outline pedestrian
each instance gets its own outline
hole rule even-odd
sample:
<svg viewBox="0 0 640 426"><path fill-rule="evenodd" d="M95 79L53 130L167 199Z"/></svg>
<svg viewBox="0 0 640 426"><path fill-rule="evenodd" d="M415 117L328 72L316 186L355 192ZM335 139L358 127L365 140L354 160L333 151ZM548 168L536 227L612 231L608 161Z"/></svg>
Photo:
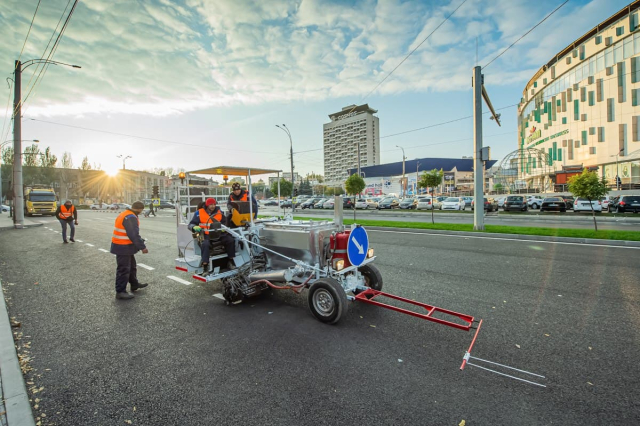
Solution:
<svg viewBox="0 0 640 426"><path fill-rule="evenodd" d="M78 215L77 210L73 205L71 200L66 200L63 205L60 205L57 209L55 215L58 219L62 227L62 233L63 243L66 244L68 243L67 236L67 226L71 227L70 228L70 237L68 241L75 242L74 238L75 234L75 225L78 225Z"/></svg>
<svg viewBox="0 0 640 426"><path fill-rule="evenodd" d="M154 202L155 201L151 200L149 206L149 211L147 216L152 215L155 217L156 215L154 208Z"/></svg>
<svg viewBox="0 0 640 426"><path fill-rule="evenodd" d="M137 276L136 260L134 254L141 250L144 254L149 253L139 232L139 221L138 216L144 209L144 204L140 201L135 201L130 208L119 214L115 221L115 227L113 232L111 248L110 252L116 255L117 266L115 287L116 291L116 299L130 299L134 297L133 292L148 286L148 284L139 282ZM131 292L126 292L127 282L130 286Z"/></svg>

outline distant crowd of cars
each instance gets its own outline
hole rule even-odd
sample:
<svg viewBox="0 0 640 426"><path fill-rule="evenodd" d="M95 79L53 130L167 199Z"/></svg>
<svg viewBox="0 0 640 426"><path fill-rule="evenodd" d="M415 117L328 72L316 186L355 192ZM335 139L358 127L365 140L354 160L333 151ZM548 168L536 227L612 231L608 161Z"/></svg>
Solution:
<svg viewBox="0 0 640 426"><path fill-rule="evenodd" d="M636 213L640 212L640 196L632 195L608 196L592 201L567 195L561 195L545 197L522 195L507 195L496 197L483 197L484 211L492 212L501 209L514 212L525 212L529 210L538 210L542 212L565 212L569 210L576 212L596 212L607 211L617 213L631 212ZM469 208L473 211L475 207L474 197L467 196L461 197L453 197L441 196L433 197L426 195L415 197L409 197L401 199L395 196L383 196L363 198L343 197L343 209L375 209L379 210L392 209L421 210L454 210L463 211ZM334 197L329 198L308 196L301 196L296 199L294 207L304 209L334 209ZM260 200L262 206L278 206L277 199ZM292 199L281 201L281 208L292 208Z"/></svg>

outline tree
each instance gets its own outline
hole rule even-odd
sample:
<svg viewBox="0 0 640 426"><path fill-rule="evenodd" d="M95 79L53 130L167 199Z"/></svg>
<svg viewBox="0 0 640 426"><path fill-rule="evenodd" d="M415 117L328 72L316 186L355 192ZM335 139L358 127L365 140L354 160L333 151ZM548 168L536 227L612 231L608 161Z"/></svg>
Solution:
<svg viewBox="0 0 640 426"><path fill-rule="evenodd" d="M81 170L91 170L92 168L87 156L85 156L82 161L82 163L80 167L78 168Z"/></svg>
<svg viewBox="0 0 640 426"><path fill-rule="evenodd" d="M38 164L38 157L40 153L40 149L37 144L33 144L26 147L24 151L23 158L23 165L29 167L36 167Z"/></svg>
<svg viewBox="0 0 640 426"><path fill-rule="evenodd" d="M309 180L316 181L320 184L324 182L324 178L323 176L312 172L311 174L307 174L306 179Z"/></svg>
<svg viewBox="0 0 640 426"><path fill-rule="evenodd" d="M2 160L4 164L8 165L12 165L13 163L13 155L14 151L12 147L9 146L2 151Z"/></svg>
<svg viewBox="0 0 640 426"><path fill-rule="evenodd" d="M282 178L280 180L280 195L286 197L287 197L291 196L292 192L292 185L291 181L286 180ZM271 186L271 190L274 194L278 194L278 182L274 181Z"/></svg>
<svg viewBox="0 0 640 426"><path fill-rule="evenodd" d="M582 174L571 177L568 182L569 184L568 189L576 197L589 199L591 207L595 230L597 231L597 224L594 210L591 201L598 200L609 192L609 189L605 178L599 178L595 172L591 172L587 169L584 169Z"/></svg>
<svg viewBox="0 0 640 426"><path fill-rule="evenodd" d="M434 191L437 186L441 185L444 173L442 169L438 170L434 169L428 172L424 171L418 182L418 188L431 188L432 224L434 223Z"/></svg>
<svg viewBox="0 0 640 426"><path fill-rule="evenodd" d="M348 194L354 195L360 194L366 186L364 179L360 176L356 174L352 174L354 175L349 176L345 182L345 187Z"/></svg>
<svg viewBox="0 0 640 426"><path fill-rule="evenodd" d="M298 190L298 195L311 195L313 194L313 190L310 183L308 179L306 179L306 180L300 183Z"/></svg>
<svg viewBox="0 0 640 426"><path fill-rule="evenodd" d="M495 184L494 185L494 191L498 192L503 190L503 185L501 183L497 183Z"/></svg>
<svg viewBox="0 0 640 426"><path fill-rule="evenodd" d="M60 168L59 174L61 183L65 191L65 195L64 198L67 199L69 198L69 189L72 184L72 176L70 171L73 167L73 163L71 153L65 151L59 164Z"/></svg>
<svg viewBox="0 0 640 426"><path fill-rule="evenodd" d="M50 147L47 147L45 151L41 154L39 158L40 174L39 180L43 183L52 184L55 180L55 172L54 168L57 162L57 157L51 153Z"/></svg>

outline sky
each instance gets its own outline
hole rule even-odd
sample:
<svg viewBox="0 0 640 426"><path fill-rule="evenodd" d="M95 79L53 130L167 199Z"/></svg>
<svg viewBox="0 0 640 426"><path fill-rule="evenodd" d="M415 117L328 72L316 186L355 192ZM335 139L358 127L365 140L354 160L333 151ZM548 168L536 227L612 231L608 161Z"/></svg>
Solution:
<svg viewBox="0 0 640 426"><path fill-rule="evenodd" d="M85 157L110 173L123 165L117 155L128 156L126 168L139 170L165 168L192 170L221 165L246 166L289 170L289 137L274 125L285 123L292 133L295 172L323 174L322 125L330 121L328 116L348 105L366 103L379 112L382 163L402 161L402 146L408 159L431 157L456 158L473 155L473 120L467 119L437 126L433 125L473 115L471 79L473 66L484 66L562 3L558 0L468 0L428 38L424 41L464 0L443 1L393 0L336 1L326 0L79 0L52 57L46 47L54 42L74 0L3 0L0 5L0 74L12 80L15 60L46 58L83 67L51 66L44 70L32 64L22 72L22 140L36 139L60 158L69 151L77 168ZM629 3L616 0L570 1L532 32L483 70L485 86L495 108L501 109L502 127L485 117L483 121L484 144L491 147L491 158L498 160L517 148L517 107L525 85L542 65L593 27ZM12 82L8 79L0 91L3 125L1 142L13 138L11 118ZM415 52L398 66L416 46Z"/></svg>

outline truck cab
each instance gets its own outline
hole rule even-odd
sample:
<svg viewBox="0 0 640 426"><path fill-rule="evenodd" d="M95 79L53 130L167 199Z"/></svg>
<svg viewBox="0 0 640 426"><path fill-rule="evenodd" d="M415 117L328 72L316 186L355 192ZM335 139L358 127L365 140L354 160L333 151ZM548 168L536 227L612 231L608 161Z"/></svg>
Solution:
<svg viewBox="0 0 640 426"><path fill-rule="evenodd" d="M57 201L55 192L52 188L44 185L34 185L30 186L26 186L24 190L24 209L25 216L32 216L35 214L47 215L54 216L57 209Z"/></svg>

